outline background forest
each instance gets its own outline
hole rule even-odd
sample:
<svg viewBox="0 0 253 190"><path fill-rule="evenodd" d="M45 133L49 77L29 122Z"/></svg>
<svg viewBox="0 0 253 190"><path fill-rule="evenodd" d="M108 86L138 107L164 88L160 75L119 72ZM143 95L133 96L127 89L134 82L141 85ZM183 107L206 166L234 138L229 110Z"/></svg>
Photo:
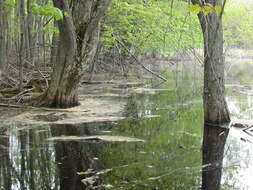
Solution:
<svg viewBox="0 0 253 190"><path fill-rule="evenodd" d="M190 4L184 1L148 0L113 0L103 23L100 41L98 48L94 65L86 65L86 72L112 72L116 70L119 74L127 75L132 56L129 56L129 52L139 58L143 58L158 57L166 60L171 64L175 64L170 59L176 56L192 53L200 59L196 50L202 48L202 35L199 23L195 13ZM59 32L55 24L55 20L61 19L65 13L54 7L50 0L43 1L39 0L1 0L0 5L0 66L2 78L1 87L14 87L18 85L21 87L36 76L45 78L49 76L54 58ZM229 0L225 8L224 21L225 51L232 47L251 47L253 40L252 30L253 22L252 17L253 13L251 10L253 5L245 1Z"/></svg>
<svg viewBox="0 0 253 190"><path fill-rule="evenodd" d="M219 190L247 189L253 187L252 179L253 163L252 147L253 65L252 61L253 53L253 3L248 0L203 0L193 6L194 1L180 0L19 0L0 0L0 155L0 190L24 189L95 189L99 190L110 189L142 190L151 189L187 189ZM233 123L235 119L248 120L249 124ZM246 131L241 126L250 126ZM235 126L239 124L240 130Z"/></svg>

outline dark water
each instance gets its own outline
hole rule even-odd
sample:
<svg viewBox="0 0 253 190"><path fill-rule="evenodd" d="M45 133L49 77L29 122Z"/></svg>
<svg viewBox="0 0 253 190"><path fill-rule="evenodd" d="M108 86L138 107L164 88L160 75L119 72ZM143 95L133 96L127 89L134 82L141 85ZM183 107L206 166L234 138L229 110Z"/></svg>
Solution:
<svg viewBox="0 0 253 190"><path fill-rule="evenodd" d="M201 89L191 82L183 81L175 90L160 91L155 94L133 94L129 99L123 114L127 119L116 122L101 122L78 125L71 125L39 126L23 129L17 124L10 126L8 130L0 129L0 190L14 189L47 190L51 189L74 190L108 189L119 190L184 190L199 189L201 185L202 168L204 171L208 166L202 166L202 145L203 119ZM238 190L253 190L253 154L252 149L253 137L248 133L232 128L226 143L223 162L223 174L221 180L217 181L221 183L221 189ZM228 101L233 119L252 119L252 97L249 93L251 88L242 86L228 86ZM134 137L143 139L147 142L103 142L95 140L91 141L47 141L51 137L63 136L116 135ZM175 89L169 85L163 88Z"/></svg>

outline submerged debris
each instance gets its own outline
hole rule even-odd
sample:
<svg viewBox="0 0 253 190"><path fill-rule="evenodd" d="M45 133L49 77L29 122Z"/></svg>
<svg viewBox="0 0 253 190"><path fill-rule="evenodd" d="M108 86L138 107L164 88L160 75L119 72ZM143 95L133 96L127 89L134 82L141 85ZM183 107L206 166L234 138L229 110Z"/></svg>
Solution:
<svg viewBox="0 0 253 190"><path fill-rule="evenodd" d="M253 121L251 120L237 120L232 122L231 122L230 126L232 127L239 128L247 128L253 126Z"/></svg>
<svg viewBox="0 0 253 190"><path fill-rule="evenodd" d="M121 136L109 136L103 135L105 136L62 136L49 138L46 140L51 141L94 141L98 142L102 141L107 142L145 142L145 140L136 138Z"/></svg>

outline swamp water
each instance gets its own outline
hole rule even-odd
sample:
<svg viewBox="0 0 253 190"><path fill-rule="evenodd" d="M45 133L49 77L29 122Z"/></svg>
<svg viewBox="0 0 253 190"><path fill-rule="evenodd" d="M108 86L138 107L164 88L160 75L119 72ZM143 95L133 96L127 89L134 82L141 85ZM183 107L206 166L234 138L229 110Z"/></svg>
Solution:
<svg viewBox="0 0 253 190"><path fill-rule="evenodd" d="M165 90L158 90L154 93L147 92L139 93L133 93L130 97L121 99L113 97L105 97L111 100L127 102L122 113L118 113L119 117L124 115L125 119L117 121L97 121L75 125L65 124L42 125L25 127L18 122L9 125L7 131L4 127L0 128L0 190L48 190L52 189L75 190L109 189L118 190L184 190L199 189L201 185L201 170L206 168L201 165L202 149L203 118L202 107L201 88L197 88L190 80L182 80L178 85L177 89L173 91L169 82L160 88ZM231 128L225 148L223 163L223 173L221 182L221 189L238 190L253 190L253 155L252 150L253 137L249 128L248 133L240 129ZM251 87L236 85L227 85L228 94L227 98L229 107L231 111L232 119L252 119L252 111L253 97L250 93ZM107 139L113 135L118 141L114 139ZM93 136L87 140L86 136ZM131 138L121 138L122 136Z"/></svg>

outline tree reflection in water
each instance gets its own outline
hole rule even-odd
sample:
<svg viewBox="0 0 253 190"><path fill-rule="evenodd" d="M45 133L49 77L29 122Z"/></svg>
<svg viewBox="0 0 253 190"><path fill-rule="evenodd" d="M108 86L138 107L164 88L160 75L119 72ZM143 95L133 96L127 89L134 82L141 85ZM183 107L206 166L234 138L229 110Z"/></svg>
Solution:
<svg viewBox="0 0 253 190"><path fill-rule="evenodd" d="M0 190L2 186L5 190L10 190L11 188L10 170L10 168L4 166L9 166L10 164L9 151L8 146L9 148L9 141L8 137L4 136L6 130L2 128L1 132L0 133L1 137L0 138L0 173Z"/></svg>
<svg viewBox="0 0 253 190"><path fill-rule="evenodd" d="M202 155L203 153L203 158L202 164L203 162L202 179L202 190L219 190L221 185L222 170L223 166L224 149L229 131L229 129L220 127L205 125L204 128L203 146L203 150Z"/></svg>
<svg viewBox="0 0 253 190"><path fill-rule="evenodd" d="M91 176L87 172L88 169L92 169L94 171L98 170L99 164L97 160L96 160L98 152L96 143L79 142L71 141L62 141L60 142L56 142L55 145L56 161L58 165L59 170L60 186L60 190L77 190L90 189L92 185L97 185L97 178L90 178L94 184L86 184L82 183L82 179L84 179ZM90 135L91 133L87 127L71 125L62 125L56 126L51 128L52 136L77 136ZM80 173L82 175L77 175Z"/></svg>
<svg viewBox="0 0 253 190"><path fill-rule="evenodd" d="M69 125L59 125L61 126L43 127L39 127L32 129L17 130L16 126L11 126L9 132L11 136L5 135L7 129L1 128L0 133L0 190L10 190L14 189L27 190L34 190L38 189L43 190L78 190L89 189L90 184L84 184L80 181L85 178L93 176L93 172L83 175L78 175L79 172L83 173L90 169L96 170L99 166L97 158L98 156L98 143L77 142L73 141L49 142L51 141L46 142L46 139L53 136L81 136L89 135L92 133L88 127ZM99 179L97 177L94 185L98 184Z"/></svg>
<svg viewBox="0 0 253 190"><path fill-rule="evenodd" d="M44 142L45 138L48 138L50 134L46 129L49 129L46 127L42 127L38 130L29 129L19 130L15 125L7 127L9 129L1 128L0 139L0 190L9 190L13 189L28 190L33 190L37 189L44 190L48 190L52 189L56 190L58 185L58 180L56 170L54 163L55 159L54 152L51 147L52 143L48 144Z"/></svg>

